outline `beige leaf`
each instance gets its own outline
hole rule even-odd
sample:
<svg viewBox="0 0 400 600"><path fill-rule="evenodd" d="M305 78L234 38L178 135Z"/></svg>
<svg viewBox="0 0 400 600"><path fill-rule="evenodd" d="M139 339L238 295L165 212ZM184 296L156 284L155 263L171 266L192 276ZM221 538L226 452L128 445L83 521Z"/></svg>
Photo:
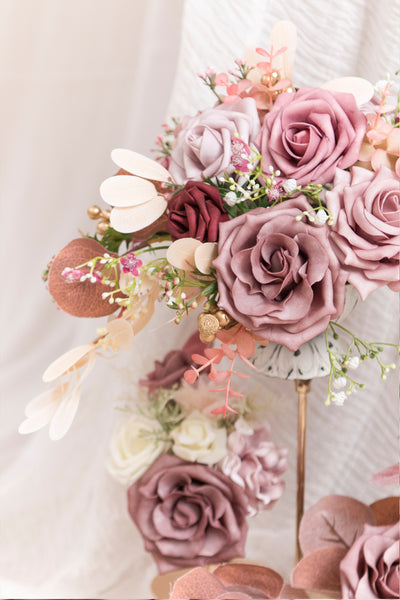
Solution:
<svg viewBox="0 0 400 600"><path fill-rule="evenodd" d="M212 261L217 257L218 253L218 244L215 242L207 242L203 243L195 249L194 259L196 268L203 274L209 274L211 270L212 265Z"/></svg>
<svg viewBox="0 0 400 600"><path fill-rule="evenodd" d="M51 363L44 373L42 379L45 382L49 382L53 381L64 374L95 347L92 343L79 346L68 351Z"/></svg>
<svg viewBox="0 0 400 600"><path fill-rule="evenodd" d="M139 205L148 201L157 196L157 192L155 187L151 182L141 178L127 175L117 175L104 180L100 187L100 194L103 200L112 206L119 207L126 207Z"/></svg>
<svg viewBox="0 0 400 600"><path fill-rule="evenodd" d="M131 325L123 318L118 318L120 319L115 319L109 322L106 327L112 340L117 346L118 350L127 350L131 347L133 343L134 335Z"/></svg>
<svg viewBox="0 0 400 600"><path fill-rule="evenodd" d="M128 172L138 176L157 181L169 181L171 177L168 171L158 163L147 157L127 149L114 149L111 154L111 158L116 165Z"/></svg>
<svg viewBox="0 0 400 600"><path fill-rule="evenodd" d="M278 21L272 30L270 37L270 46L272 46L275 52L281 48L286 47L287 50L273 59L272 64L273 70L279 71L281 80L287 78L292 82L293 68L295 58L297 38L297 33L295 25L289 21Z"/></svg>
<svg viewBox="0 0 400 600"><path fill-rule="evenodd" d="M195 250L202 244L199 240L192 238L182 238L173 242L169 247L166 253L166 258L170 264L179 269L187 270L192 269L195 263Z"/></svg>
<svg viewBox="0 0 400 600"><path fill-rule="evenodd" d="M81 388L80 381L80 376L70 393L65 396L58 407L51 421L49 429L49 436L51 440L56 441L62 438L68 431L75 417L79 404Z"/></svg>
<svg viewBox="0 0 400 600"><path fill-rule="evenodd" d="M34 398L26 407L25 412L27 419L21 423L18 430L20 434L28 434L36 431L47 425L53 417L62 398L62 393L61 388L65 386L57 386L57 387L47 391Z"/></svg>
<svg viewBox="0 0 400 600"><path fill-rule="evenodd" d="M368 80L358 77L341 77L327 82L322 85L321 88L331 91L350 93L355 97L358 107L368 102L372 97L374 93L374 87Z"/></svg>
<svg viewBox="0 0 400 600"><path fill-rule="evenodd" d="M164 213L167 206L166 200L161 196L156 196L156 197L141 205L124 208L116 207L112 209L110 217L110 225L116 230L122 233L130 233L138 231L150 225L154 222Z"/></svg>

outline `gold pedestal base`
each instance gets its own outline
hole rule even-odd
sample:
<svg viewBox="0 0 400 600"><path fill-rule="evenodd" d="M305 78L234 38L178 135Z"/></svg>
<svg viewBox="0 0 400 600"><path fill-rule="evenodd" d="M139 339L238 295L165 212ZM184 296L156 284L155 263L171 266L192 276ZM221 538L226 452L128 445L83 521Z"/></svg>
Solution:
<svg viewBox="0 0 400 600"><path fill-rule="evenodd" d="M297 476L296 499L296 545L295 560L297 564L301 558L301 551L299 541L299 534L300 522L304 512L305 473L306 428L307 406L307 397L311 387L311 380L305 380L295 379L296 391L298 395L298 425L297 448Z"/></svg>

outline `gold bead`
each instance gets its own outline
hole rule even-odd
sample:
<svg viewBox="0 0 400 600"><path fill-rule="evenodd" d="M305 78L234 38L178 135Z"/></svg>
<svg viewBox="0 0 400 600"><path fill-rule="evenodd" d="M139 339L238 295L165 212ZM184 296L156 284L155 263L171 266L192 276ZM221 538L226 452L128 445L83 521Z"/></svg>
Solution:
<svg viewBox="0 0 400 600"><path fill-rule="evenodd" d="M87 209L87 213L90 219L94 220L98 219L101 215L101 211L100 207L96 205L92 205Z"/></svg>
<svg viewBox="0 0 400 600"><path fill-rule="evenodd" d="M223 328L227 326L231 323L231 318L226 312L222 310L219 310L215 312L215 316L218 320L220 327Z"/></svg>
<svg viewBox="0 0 400 600"><path fill-rule="evenodd" d="M204 336L201 334L199 334L200 341L204 343L210 343L214 341L215 339L215 335Z"/></svg>
<svg viewBox="0 0 400 600"><path fill-rule="evenodd" d="M96 229L98 234L103 235L108 228L109 227L109 223L105 221L101 221L97 224L97 228Z"/></svg>
<svg viewBox="0 0 400 600"><path fill-rule="evenodd" d="M261 82L262 84L268 86L266 87L271 87L275 85L280 79L280 75L278 71L274 71L271 73L265 73L261 78Z"/></svg>
<svg viewBox="0 0 400 600"><path fill-rule="evenodd" d="M213 315L209 313L203 313L199 314L197 322L200 335L201 338L207 338L210 336L214 336L220 328L219 320Z"/></svg>
<svg viewBox="0 0 400 600"><path fill-rule="evenodd" d="M111 212L111 211L106 209L101 211L100 216L103 219L101 220L108 221L109 223Z"/></svg>
<svg viewBox="0 0 400 600"><path fill-rule="evenodd" d="M291 86L290 86L284 90L283 91L287 93L294 93L295 91L295 89Z"/></svg>

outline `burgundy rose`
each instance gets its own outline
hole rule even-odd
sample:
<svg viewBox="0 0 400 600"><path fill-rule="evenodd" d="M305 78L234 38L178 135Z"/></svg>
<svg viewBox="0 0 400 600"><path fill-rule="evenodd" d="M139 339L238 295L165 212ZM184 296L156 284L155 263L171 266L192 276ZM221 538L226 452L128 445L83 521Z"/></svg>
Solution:
<svg viewBox="0 0 400 600"><path fill-rule="evenodd" d="M340 573L343 599L350 599L389 598L398 599L400 590L399 565L399 544L400 540L399 531L399 524L378 527L365 525L362 535L358 537L340 564Z"/></svg>
<svg viewBox="0 0 400 600"><path fill-rule="evenodd" d="M187 341L181 350L173 350L167 353L162 361L155 361L154 370L147 375L147 379L140 381L140 384L147 387L151 393L160 388L170 389L176 384L180 383L184 373L193 363L191 356L196 353L201 355L207 345L200 341L198 330L187 340Z"/></svg>
<svg viewBox="0 0 400 600"><path fill-rule="evenodd" d="M383 167L376 173L359 167L354 167L351 172L337 170L333 189L325 194L327 205L335 218L331 237L336 248L336 254L349 273L348 280L359 292L363 300L375 289L386 284L395 290L399 290L400 232L400 180L390 169Z"/></svg>
<svg viewBox="0 0 400 600"><path fill-rule="evenodd" d="M168 205L168 230L171 235L173 241L180 238L187 237L195 238L202 242L216 242L218 238L218 227L220 222L228 220L229 217L224 208L221 197L217 188L202 182L197 182L189 181L182 190L172 197Z"/></svg>
<svg viewBox="0 0 400 600"><path fill-rule="evenodd" d="M253 142L260 129L260 125L255 101L251 98L237 100L231 104L223 104L205 110L193 117L185 117L176 130L177 137L175 146L170 156L169 171L174 180L178 183L185 183L189 180L195 180L200 181L204 178L208 178L223 175L224 171L232 172L234 168L231 164L232 150L232 141L236 135L246 144Z"/></svg>
<svg viewBox="0 0 400 600"><path fill-rule="evenodd" d="M303 195L267 209L259 208L220 224L219 245L219 254L213 263L217 272L218 289L220 294L219 306L245 327L260 337L283 345L295 352L300 346L325 330L330 320L337 318L343 311L346 274L340 267L339 262L330 244L328 227L319 227L306 222L306 217L297 222L295 218L311 208Z"/></svg>
<svg viewBox="0 0 400 600"><path fill-rule="evenodd" d="M269 431L265 426L250 432L234 431L229 435L227 445L228 452L225 458L220 461L219 466L222 471L245 490L248 501L248 512L252 515L267 508L271 508L283 493L284 483L280 478L287 468L287 449L277 447L270 439Z"/></svg>
<svg viewBox="0 0 400 600"><path fill-rule="evenodd" d="M243 490L225 475L205 465L186 462L175 456L163 455L157 459L146 473L128 489L128 506L130 515L144 538L145 549L151 553L157 564L160 572L228 560L234 557L243 556L247 529L246 516L246 500Z"/></svg>
<svg viewBox="0 0 400 600"><path fill-rule="evenodd" d="M262 154L264 167L272 166L279 169L286 178L294 178L300 186L312 182L323 184L332 181L336 167L344 169L351 166L358 160L360 148L366 129L366 118L357 107L354 97L350 94L329 91L318 88L303 87L294 94L286 93L279 95L271 111L265 115L261 131L255 140Z"/></svg>

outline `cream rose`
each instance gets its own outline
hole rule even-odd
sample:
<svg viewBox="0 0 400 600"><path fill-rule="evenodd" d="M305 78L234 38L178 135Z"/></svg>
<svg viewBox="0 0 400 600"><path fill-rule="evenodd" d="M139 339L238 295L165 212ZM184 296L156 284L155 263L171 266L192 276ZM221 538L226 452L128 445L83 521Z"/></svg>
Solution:
<svg viewBox="0 0 400 600"><path fill-rule="evenodd" d="M197 411L194 411L173 430L170 435L173 441L173 446L172 450L175 455L187 461L196 462L211 465L215 464L226 455L226 441L227 437L225 428L219 428L216 422L209 419Z"/></svg>
<svg viewBox="0 0 400 600"><path fill-rule="evenodd" d="M148 469L159 456L167 451L169 444L162 440L163 432L158 422L143 416L135 415L123 422L115 432L110 441L110 454L106 464L107 468L110 473L116 480L125 485L130 485L139 479Z"/></svg>

